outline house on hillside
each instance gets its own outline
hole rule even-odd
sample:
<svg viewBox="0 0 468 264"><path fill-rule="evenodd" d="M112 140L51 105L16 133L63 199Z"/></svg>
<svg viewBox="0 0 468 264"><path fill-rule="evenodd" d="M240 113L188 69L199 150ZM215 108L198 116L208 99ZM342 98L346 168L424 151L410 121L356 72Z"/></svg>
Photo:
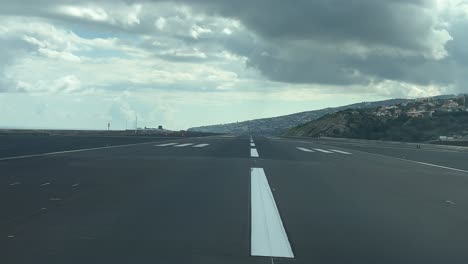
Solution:
<svg viewBox="0 0 468 264"><path fill-rule="evenodd" d="M429 111L415 110L411 110L407 112L406 115L413 118L431 117L434 112L435 111Z"/></svg>
<svg viewBox="0 0 468 264"><path fill-rule="evenodd" d="M442 107L442 108L446 110L451 111L459 109L459 107L460 107L458 103L453 100L447 100Z"/></svg>

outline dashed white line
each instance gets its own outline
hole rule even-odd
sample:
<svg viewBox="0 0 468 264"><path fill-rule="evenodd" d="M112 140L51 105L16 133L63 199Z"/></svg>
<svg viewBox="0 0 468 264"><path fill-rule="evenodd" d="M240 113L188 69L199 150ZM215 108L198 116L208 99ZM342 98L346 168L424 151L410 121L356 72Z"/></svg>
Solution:
<svg viewBox="0 0 468 264"><path fill-rule="evenodd" d="M155 145L156 146L162 147L174 145L178 144L180 143L167 143L163 144Z"/></svg>
<svg viewBox="0 0 468 264"><path fill-rule="evenodd" d="M192 146L193 147L198 148L205 147L209 145L211 144L209 144L203 143L205 144L200 144Z"/></svg>
<svg viewBox="0 0 468 264"><path fill-rule="evenodd" d="M11 186L19 185L22 183L18 182L14 182L9 184Z"/></svg>
<svg viewBox="0 0 468 264"><path fill-rule="evenodd" d="M270 187L263 168L251 168L251 256L257 256L295 258L284 227Z"/></svg>
<svg viewBox="0 0 468 264"><path fill-rule="evenodd" d="M339 150L334 149L330 149L330 151L332 151L338 153L349 155L353 153L351 153Z"/></svg>
<svg viewBox="0 0 468 264"><path fill-rule="evenodd" d="M12 235L8 235L8 238L14 238L16 236Z"/></svg>
<svg viewBox="0 0 468 264"><path fill-rule="evenodd" d="M42 188L42 186L46 186L52 184L49 182L47 182L40 185Z"/></svg>
<svg viewBox="0 0 468 264"><path fill-rule="evenodd" d="M184 147L189 146L195 144L193 143L185 143L183 144L173 146L176 147Z"/></svg>
<svg viewBox="0 0 468 264"><path fill-rule="evenodd" d="M297 149L298 149L305 152L316 152L314 151L313 150L301 147L297 147Z"/></svg>
<svg viewBox="0 0 468 264"><path fill-rule="evenodd" d="M252 148L250 152L252 158L253 157L259 157L259 155L257 149L253 148Z"/></svg>
<svg viewBox="0 0 468 264"><path fill-rule="evenodd" d="M76 183L72 185L72 187L76 187L80 185L80 183Z"/></svg>
<svg viewBox="0 0 468 264"><path fill-rule="evenodd" d="M251 142L250 145L251 147L255 147L255 143Z"/></svg>
<svg viewBox="0 0 468 264"><path fill-rule="evenodd" d="M322 149L314 148L314 150L324 153L333 153L333 152Z"/></svg>
<svg viewBox="0 0 468 264"><path fill-rule="evenodd" d="M60 201L63 199L54 197L49 199L51 201Z"/></svg>

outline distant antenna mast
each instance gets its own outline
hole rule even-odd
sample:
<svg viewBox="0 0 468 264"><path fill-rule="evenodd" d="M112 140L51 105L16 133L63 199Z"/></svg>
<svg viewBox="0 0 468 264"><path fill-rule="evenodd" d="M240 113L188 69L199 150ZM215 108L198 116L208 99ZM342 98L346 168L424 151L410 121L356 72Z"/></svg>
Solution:
<svg viewBox="0 0 468 264"><path fill-rule="evenodd" d="M108 131L110 131L110 123L109 121L107 127L108 125Z"/></svg>
<svg viewBox="0 0 468 264"><path fill-rule="evenodd" d="M138 118L136 114L135 128L135 134L137 134L138 126Z"/></svg>

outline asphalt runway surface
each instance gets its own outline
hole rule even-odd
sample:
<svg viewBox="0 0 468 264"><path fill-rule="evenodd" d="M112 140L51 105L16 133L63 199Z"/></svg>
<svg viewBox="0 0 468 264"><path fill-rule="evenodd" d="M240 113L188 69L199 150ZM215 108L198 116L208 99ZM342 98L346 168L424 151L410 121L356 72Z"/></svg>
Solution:
<svg viewBox="0 0 468 264"><path fill-rule="evenodd" d="M0 168L0 263L287 263L468 263L468 173L466 164L467 151L448 151L442 149L421 149L414 155L414 149L403 147L389 151L385 146L369 142L367 147L354 145L349 142L319 142L312 140L249 136L217 136L201 138L168 139L155 142L123 142L132 145L97 148L109 144L102 142L85 146L94 149L79 151L83 145L68 142L56 143L52 151L79 150L48 155L50 144L36 141L9 155L6 147L1 151ZM31 157L19 157L30 153L39 154Z"/></svg>

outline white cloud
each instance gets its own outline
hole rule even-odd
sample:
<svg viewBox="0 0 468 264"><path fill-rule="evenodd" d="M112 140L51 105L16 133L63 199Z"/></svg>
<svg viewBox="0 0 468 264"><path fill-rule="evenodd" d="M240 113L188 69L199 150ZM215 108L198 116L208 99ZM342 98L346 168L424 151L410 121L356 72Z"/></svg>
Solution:
<svg viewBox="0 0 468 264"><path fill-rule="evenodd" d="M140 15L142 11L143 5L139 4L128 5L120 2L110 3L103 2L100 4L95 3L91 4L59 5L54 8L56 14L83 20L103 23L113 25L119 25L125 27L130 27L140 25Z"/></svg>
<svg viewBox="0 0 468 264"><path fill-rule="evenodd" d="M468 16L466 0L434 0L435 9L428 5L420 24L409 23L403 34L424 28L426 35L417 33L408 43L375 40L369 41L352 36L327 39L317 34L313 37L295 36L286 37L263 31L252 23L272 20L250 21L247 14L235 15L195 5L188 1L183 5L166 2L160 3L124 1L105 1L93 2L69 1L64 4L44 0L44 8L33 5L34 16L19 12L22 16L0 15L0 77L1 103L8 103L5 96L13 92L23 92L11 96L24 103L36 102L25 110L47 115L51 123L55 119L65 122L65 116L72 116L82 122L79 126L88 128L112 120L121 129L124 121L138 115L143 123L155 125L156 121L173 128L181 128L232 119L244 119L291 112L355 101L399 97L415 97L441 94L458 90L446 76L454 67L464 69L451 61L450 43L459 42L452 31L452 26L459 20L466 20ZM76 103L59 117L53 112L68 107L58 99ZM54 102L46 107L39 104L41 100ZM255 18L264 19L270 13L261 13ZM0 122L17 122L0 116ZM303 73L302 80L293 76L299 71ZM81 109L89 107L90 114L80 113ZM280 30L282 24L266 26ZM421 78L408 78L400 72ZM97 116L98 122L86 121ZM206 109L216 109L206 116ZM23 113L25 122L30 116ZM426 73L427 68L435 74ZM27 94L35 95L32 100Z"/></svg>
<svg viewBox="0 0 468 264"><path fill-rule="evenodd" d="M62 6L57 8L58 13L74 17L81 18L87 20L98 21L102 22L105 21L110 22L111 20L109 15L103 8L95 6L90 7L68 6Z"/></svg>

